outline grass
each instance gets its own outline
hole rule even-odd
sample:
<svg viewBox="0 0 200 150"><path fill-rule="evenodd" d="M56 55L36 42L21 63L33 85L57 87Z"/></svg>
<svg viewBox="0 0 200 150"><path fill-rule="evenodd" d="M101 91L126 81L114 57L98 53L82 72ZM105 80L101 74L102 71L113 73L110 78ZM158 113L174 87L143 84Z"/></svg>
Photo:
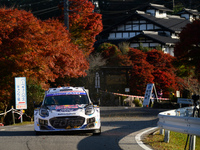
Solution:
<svg viewBox="0 0 200 150"><path fill-rule="evenodd" d="M169 143L165 143L164 140L164 136L159 134L159 130L158 132L155 132L157 133L153 135L153 134L147 136L143 141L145 143L149 145L155 150L184 150L187 138L187 134L180 133L176 132L170 131L170 136ZM195 150L200 150L200 137L196 137L196 145ZM189 147L189 141L188 139L187 148L188 149Z"/></svg>
<svg viewBox="0 0 200 150"><path fill-rule="evenodd" d="M22 123L18 123L12 124L12 126L19 125L23 125L34 124L34 122L32 121L23 121Z"/></svg>

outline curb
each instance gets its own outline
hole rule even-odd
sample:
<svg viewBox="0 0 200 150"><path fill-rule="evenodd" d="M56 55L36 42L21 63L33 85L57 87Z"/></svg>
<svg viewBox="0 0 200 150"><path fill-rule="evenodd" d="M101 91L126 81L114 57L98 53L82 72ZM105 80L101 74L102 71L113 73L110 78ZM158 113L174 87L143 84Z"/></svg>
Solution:
<svg viewBox="0 0 200 150"><path fill-rule="evenodd" d="M141 137L150 133L156 130L157 129L159 128L157 127L153 127L155 128L151 128L146 130L142 132L137 134L135 137L135 139L139 146L143 148L145 150L154 150L150 148L142 142Z"/></svg>
<svg viewBox="0 0 200 150"><path fill-rule="evenodd" d="M119 141L119 147L123 150L135 149L140 150L153 150L153 149L149 147L150 146L144 144L142 141L142 137L144 137L149 134L156 130L157 128L158 130L158 127L154 127L152 128L148 128L135 132L132 133L126 136Z"/></svg>

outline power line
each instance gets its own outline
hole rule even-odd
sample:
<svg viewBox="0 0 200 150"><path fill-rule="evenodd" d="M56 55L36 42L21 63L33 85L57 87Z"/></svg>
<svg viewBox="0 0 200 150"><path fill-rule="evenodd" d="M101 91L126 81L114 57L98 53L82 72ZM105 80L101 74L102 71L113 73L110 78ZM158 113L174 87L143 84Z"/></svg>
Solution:
<svg viewBox="0 0 200 150"><path fill-rule="evenodd" d="M21 4L20 7L33 6L31 5L39 4L47 2L47 0L45 1L38 2L26 4Z"/></svg>
<svg viewBox="0 0 200 150"><path fill-rule="evenodd" d="M32 12L33 14L38 13L45 11L47 11L53 9L58 9L58 6L53 7L49 8L36 11Z"/></svg>
<svg viewBox="0 0 200 150"><path fill-rule="evenodd" d="M52 10L51 10L41 13L37 14L37 16L47 13L52 12L60 9L56 8Z"/></svg>

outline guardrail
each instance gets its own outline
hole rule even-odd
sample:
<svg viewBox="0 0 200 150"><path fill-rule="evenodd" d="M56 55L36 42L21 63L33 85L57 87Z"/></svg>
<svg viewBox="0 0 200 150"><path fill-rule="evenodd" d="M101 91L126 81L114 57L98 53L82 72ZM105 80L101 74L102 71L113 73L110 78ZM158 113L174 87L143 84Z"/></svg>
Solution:
<svg viewBox="0 0 200 150"><path fill-rule="evenodd" d="M158 118L159 118L158 125L161 128L169 130L178 132L187 134L200 136L200 118L191 117L193 112L193 107L185 107L180 109L167 111L159 113Z"/></svg>
<svg viewBox="0 0 200 150"><path fill-rule="evenodd" d="M200 118L192 117L194 107L193 106L191 107L187 107L174 110L167 111L159 113L158 116L159 120L158 123L158 127L161 127L159 128L164 129L170 131L176 131L174 132L184 133L189 135L200 136ZM195 140L193 140L194 143L192 144L191 144L193 148L190 149L196 149L194 148L195 146ZM169 131L168 133L164 133L167 134L164 136L169 136ZM165 140L168 141L169 141L169 139Z"/></svg>
<svg viewBox="0 0 200 150"><path fill-rule="evenodd" d="M183 98L178 98L177 103L179 103L179 104L181 108L181 104L186 104L193 105L194 103L195 102L191 99Z"/></svg>

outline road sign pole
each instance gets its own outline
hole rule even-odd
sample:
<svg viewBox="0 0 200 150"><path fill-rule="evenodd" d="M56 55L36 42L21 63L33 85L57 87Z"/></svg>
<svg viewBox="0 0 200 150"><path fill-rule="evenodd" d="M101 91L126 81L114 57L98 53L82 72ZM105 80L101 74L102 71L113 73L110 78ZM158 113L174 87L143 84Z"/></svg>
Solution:
<svg viewBox="0 0 200 150"><path fill-rule="evenodd" d="M20 113L21 115L21 119L20 117L21 120L21 124L23 121L23 109L22 108Z"/></svg>
<svg viewBox="0 0 200 150"><path fill-rule="evenodd" d="M12 112L13 124L15 124L15 120L13 107L12 105Z"/></svg>

